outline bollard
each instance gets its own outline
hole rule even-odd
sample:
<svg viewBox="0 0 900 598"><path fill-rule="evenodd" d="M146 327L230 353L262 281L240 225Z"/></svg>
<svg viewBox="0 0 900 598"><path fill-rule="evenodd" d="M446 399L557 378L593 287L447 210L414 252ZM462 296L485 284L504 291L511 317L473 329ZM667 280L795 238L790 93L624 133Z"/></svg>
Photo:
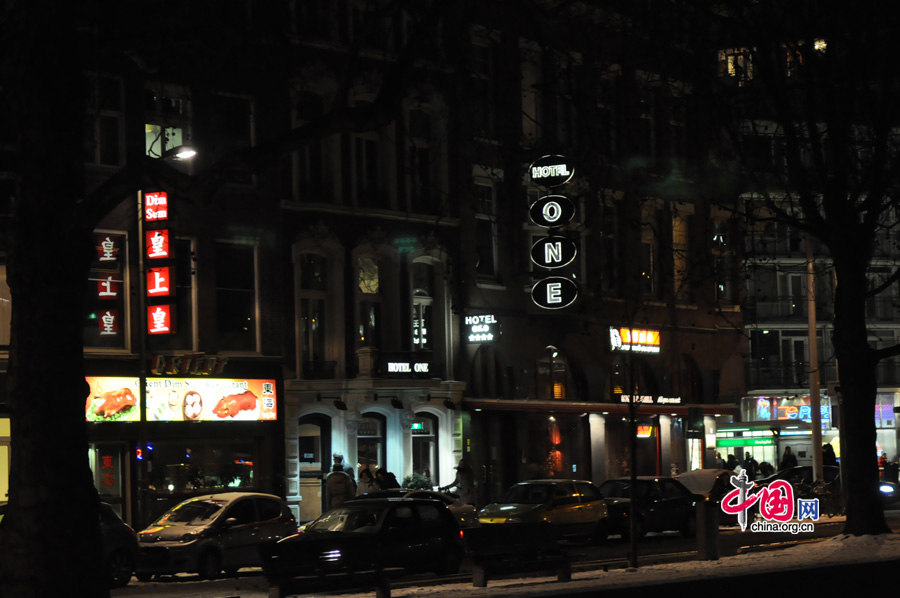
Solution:
<svg viewBox="0 0 900 598"><path fill-rule="evenodd" d="M697 517L697 540L698 558L701 560L719 560L719 541L718 534L719 520L718 513L719 505L707 499L698 502L696 515Z"/></svg>

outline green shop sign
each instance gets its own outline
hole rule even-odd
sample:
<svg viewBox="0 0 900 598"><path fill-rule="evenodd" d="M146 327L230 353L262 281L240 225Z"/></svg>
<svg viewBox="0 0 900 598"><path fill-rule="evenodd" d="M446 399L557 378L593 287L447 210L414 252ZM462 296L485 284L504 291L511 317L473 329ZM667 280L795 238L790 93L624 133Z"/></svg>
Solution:
<svg viewBox="0 0 900 598"><path fill-rule="evenodd" d="M716 447L738 447L761 446L770 446L775 445L775 438L759 438L751 437L745 438L739 437L737 438L716 438Z"/></svg>

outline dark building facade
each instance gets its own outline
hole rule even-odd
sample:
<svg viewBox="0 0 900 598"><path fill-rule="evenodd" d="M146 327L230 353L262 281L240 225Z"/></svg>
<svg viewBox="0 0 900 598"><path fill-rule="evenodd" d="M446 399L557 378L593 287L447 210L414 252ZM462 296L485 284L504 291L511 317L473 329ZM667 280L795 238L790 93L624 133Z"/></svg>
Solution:
<svg viewBox="0 0 900 598"><path fill-rule="evenodd" d="M385 468L407 483L439 487L451 481L462 458L475 468L479 502L488 502L515 481L539 476L601 480L630 472L666 475L711 464L717 420L730 421L745 390L734 226L729 212L713 207L696 165L704 142L687 75L659 57L667 45L656 35L661 16L629 29L597 6L564 9L543 20L492 2L462 19L431 6L380 12L362 1L247 3L247 15L221 15L230 39L249 40L240 52L226 42L215 65L170 57L164 68L137 74L114 60L92 68L86 155L92 189L132 159L169 159L168 151L191 142L199 154L173 167L202 177L207 167L245 147L267 156L265 169L252 159L234 162L214 196L182 198L174 183L127 195L96 231L98 261L86 288L90 298L85 323L86 370L97 398L125 386L144 401L134 421L91 422L91 456L98 484L132 521L147 518L175 499L212 488L253 488L284 495L300 521L311 519L328 506L324 480L337 453L353 471ZM547 188L529 168L544 156L559 156L572 179ZM551 194L574 206L569 220L537 223L529 210ZM138 219L138 200L167 193L168 224ZM157 266L147 239L166 229L173 257ZM176 317L169 335L152 332L156 306L174 305ZM146 293L159 286L165 265L175 294L161 298ZM253 407L220 417L216 410L220 400ZM116 249L113 264L99 262L108 246ZM10 446L0 426L0 451ZM631 454L630 437L637 432L637 453ZM256 403L236 399L252 391ZM117 288L117 300L99 295Z"/></svg>

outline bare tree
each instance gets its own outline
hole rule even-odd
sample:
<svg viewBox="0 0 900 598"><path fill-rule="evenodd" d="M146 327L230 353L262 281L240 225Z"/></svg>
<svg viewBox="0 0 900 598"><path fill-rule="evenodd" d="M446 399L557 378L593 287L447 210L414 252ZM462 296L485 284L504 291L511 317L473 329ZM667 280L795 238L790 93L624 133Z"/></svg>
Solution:
<svg viewBox="0 0 900 598"><path fill-rule="evenodd" d="M877 241L896 234L898 222L898 129L897 107L900 96L900 65L892 33L897 25L896 15L863 8L851 11L833 9L814 2L734 2L707 4L704 19L711 33L709 49L721 51L719 78L704 76L712 120L725 133L720 146L730 148L718 155L737 167L734 181L746 200L741 208L749 224L771 220L822 243L831 261L835 277L833 340L844 404L840 424L845 441L842 445L843 484L849 494L846 533L858 534L888 533L879 497L874 419L879 361L900 354L900 347L874 348L868 340L867 300L891 289L900 274L895 270L883 275L873 268ZM776 144L781 167L769 168L763 177L750 147L752 138Z"/></svg>

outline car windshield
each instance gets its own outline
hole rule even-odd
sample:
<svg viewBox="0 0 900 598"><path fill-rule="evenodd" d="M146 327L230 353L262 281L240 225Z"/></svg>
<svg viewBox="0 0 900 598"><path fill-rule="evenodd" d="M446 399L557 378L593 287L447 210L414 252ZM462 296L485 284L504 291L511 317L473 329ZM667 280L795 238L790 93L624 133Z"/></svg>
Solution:
<svg viewBox="0 0 900 598"><path fill-rule="evenodd" d="M600 492L604 498L632 498L632 490L631 481L608 481L603 483L600 487ZM642 498L646 497L649 485L637 482L637 497Z"/></svg>
<svg viewBox="0 0 900 598"><path fill-rule="evenodd" d="M382 513L383 508L360 506L348 506L335 508L325 513L306 528L306 532L355 532L366 533L374 531Z"/></svg>
<svg viewBox="0 0 900 598"><path fill-rule="evenodd" d="M505 504L544 504L549 502L553 488L551 484L519 484L508 489L499 502Z"/></svg>
<svg viewBox="0 0 900 598"><path fill-rule="evenodd" d="M176 523L195 524L202 524L208 521L216 515L222 507L222 503L217 501L210 501L193 501L181 504L168 511L159 519L153 525L163 525Z"/></svg>

